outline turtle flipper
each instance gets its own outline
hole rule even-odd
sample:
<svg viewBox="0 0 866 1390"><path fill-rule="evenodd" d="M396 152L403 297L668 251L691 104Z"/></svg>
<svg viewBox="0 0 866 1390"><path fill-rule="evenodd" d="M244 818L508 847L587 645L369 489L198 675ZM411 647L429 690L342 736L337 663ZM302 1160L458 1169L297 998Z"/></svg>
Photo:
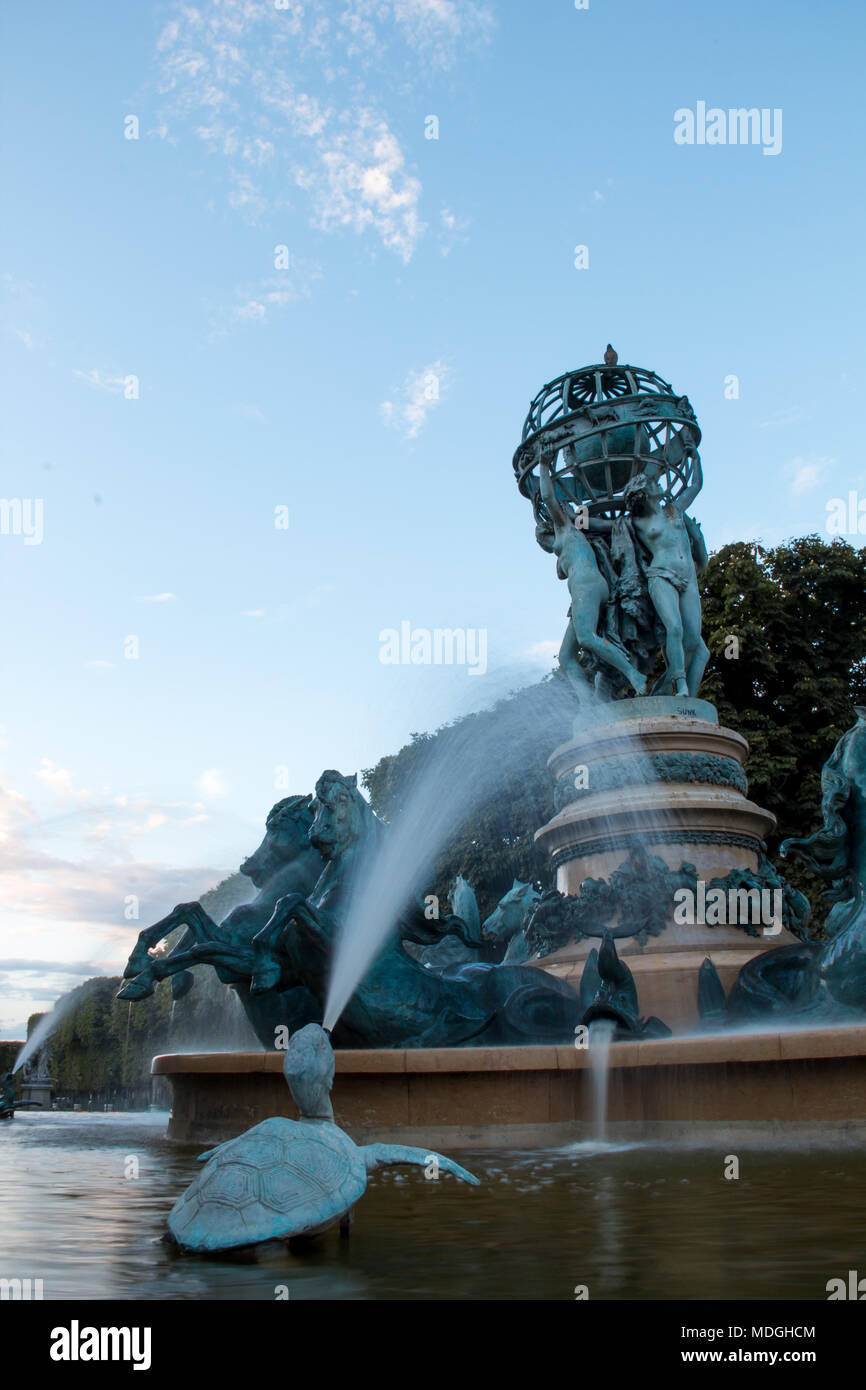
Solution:
<svg viewBox="0 0 866 1390"><path fill-rule="evenodd" d="M380 1143L360 1146L367 1170L371 1172L382 1166L397 1165L435 1166L437 1170L451 1173L460 1180L473 1185L480 1185L480 1180L451 1159L434 1151L412 1146Z"/></svg>

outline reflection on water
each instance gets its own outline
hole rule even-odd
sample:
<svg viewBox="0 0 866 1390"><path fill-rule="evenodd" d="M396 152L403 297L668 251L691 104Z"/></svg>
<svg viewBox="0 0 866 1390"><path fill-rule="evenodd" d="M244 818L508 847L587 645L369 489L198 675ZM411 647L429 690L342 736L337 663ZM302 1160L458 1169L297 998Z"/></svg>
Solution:
<svg viewBox="0 0 866 1390"><path fill-rule="evenodd" d="M422 1169L386 1170L373 1174L348 1242L331 1232L302 1257L275 1245L253 1258L204 1259L179 1255L161 1242L167 1211L197 1170L198 1149L175 1146L163 1138L167 1115L29 1113L0 1126L0 1277L42 1278L45 1299L274 1299L277 1286L286 1285L291 1299L573 1299L575 1286L588 1285L590 1299L826 1299L826 1280L866 1266L861 1233L866 1196L866 1155L854 1148L739 1149L740 1179L726 1182L723 1149L585 1143L547 1151L457 1155L483 1182L473 1190L449 1180L425 1181Z"/></svg>

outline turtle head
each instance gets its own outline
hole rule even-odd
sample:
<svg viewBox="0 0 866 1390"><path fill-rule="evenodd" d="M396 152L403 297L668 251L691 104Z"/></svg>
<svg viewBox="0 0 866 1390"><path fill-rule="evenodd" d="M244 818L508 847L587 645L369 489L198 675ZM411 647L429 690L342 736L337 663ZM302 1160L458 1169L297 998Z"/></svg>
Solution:
<svg viewBox="0 0 866 1390"><path fill-rule="evenodd" d="M335 1068L334 1054L328 1034L319 1024L310 1023L293 1034L290 1039L283 1065L284 1075L303 1119L319 1119L333 1121L333 1112L329 1094L333 1083Z"/></svg>

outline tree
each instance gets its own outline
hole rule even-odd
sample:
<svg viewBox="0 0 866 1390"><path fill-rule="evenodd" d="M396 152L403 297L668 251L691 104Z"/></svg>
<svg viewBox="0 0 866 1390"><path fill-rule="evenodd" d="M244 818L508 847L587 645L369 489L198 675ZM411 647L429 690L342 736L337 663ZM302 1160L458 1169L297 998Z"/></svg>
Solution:
<svg viewBox="0 0 866 1390"><path fill-rule="evenodd" d="M747 765L751 798L775 813L779 827L768 843L772 855L783 837L809 834L820 822L820 771L836 742L855 720L854 705L866 703L866 547L857 550L839 538L829 542L811 534L772 549L742 542L726 546L712 556L702 578L705 639L713 656L700 695L716 705L721 722L744 734L751 746ZM791 861L784 872L801 887L809 881L813 898L818 885Z"/></svg>
<svg viewBox="0 0 866 1390"><path fill-rule="evenodd" d="M702 576L704 634L712 656L700 694L717 706L720 720L749 739L749 796L776 816L778 829L769 839L770 857L788 835L807 835L819 825L822 769L835 744L856 719L852 709L866 700L866 548L857 549L838 538L828 542L813 534L770 548L741 541L724 547L712 557ZM824 919L823 884L799 863L789 859L784 868L785 877L808 894L818 921Z"/></svg>
<svg viewBox="0 0 866 1390"><path fill-rule="evenodd" d="M809 833L820 820L820 770L838 738L854 721L854 704L866 703L866 548L857 550L838 538L830 543L810 535L771 549L740 541L713 554L701 580L705 635L712 657L700 695L716 705L721 723L740 731L749 741L750 797L776 814L779 828L767 844L772 858L782 837ZM434 865L432 888L442 899L459 872L475 886L483 914L489 911L516 875L548 885L553 881L549 865L533 846L534 833L553 814L552 783L545 764L554 747L569 736L573 704L562 678L554 675L501 701L489 711L464 717L430 734L414 734L410 743L362 774L374 808L385 820L396 820L439 741L462 737L503 762L496 788L474 807ZM799 865L789 862L784 872L818 904L820 885Z"/></svg>
<svg viewBox="0 0 866 1390"><path fill-rule="evenodd" d="M368 791L373 808L385 821L397 821L419 783L448 769L449 777L463 777L469 786L468 811L455 821L453 836L430 867L430 888L444 905L458 872L472 882L483 917L510 887L515 876L550 887L554 879L548 860L534 845L534 832L553 815L552 781L546 765L552 750L570 736L575 711L573 694L558 672L497 702L491 709L461 717L431 734L412 734L410 743L362 773L362 784Z"/></svg>

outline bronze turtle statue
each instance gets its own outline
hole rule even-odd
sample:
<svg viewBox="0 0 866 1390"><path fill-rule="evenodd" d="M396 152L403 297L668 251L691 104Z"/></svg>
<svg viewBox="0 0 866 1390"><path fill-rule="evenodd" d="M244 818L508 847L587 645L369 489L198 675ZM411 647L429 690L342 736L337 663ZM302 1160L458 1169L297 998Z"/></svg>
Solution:
<svg viewBox="0 0 866 1390"><path fill-rule="evenodd" d="M291 1036L282 1068L302 1118L296 1121L280 1117L269 1118L238 1137L200 1156L205 1167L174 1205L168 1217L169 1234L184 1251L213 1253L276 1239L285 1240L316 1236L338 1222L348 1233L353 1206L366 1190L367 1174L382 1166L403 1164L433 1167L475 1186L480 1180L449 1158L422 1148L382 1143L357 1146L334 1121L330 1095L335 1070L334 1055L328 1035L319 1024L308 1024Z"/></svg>

